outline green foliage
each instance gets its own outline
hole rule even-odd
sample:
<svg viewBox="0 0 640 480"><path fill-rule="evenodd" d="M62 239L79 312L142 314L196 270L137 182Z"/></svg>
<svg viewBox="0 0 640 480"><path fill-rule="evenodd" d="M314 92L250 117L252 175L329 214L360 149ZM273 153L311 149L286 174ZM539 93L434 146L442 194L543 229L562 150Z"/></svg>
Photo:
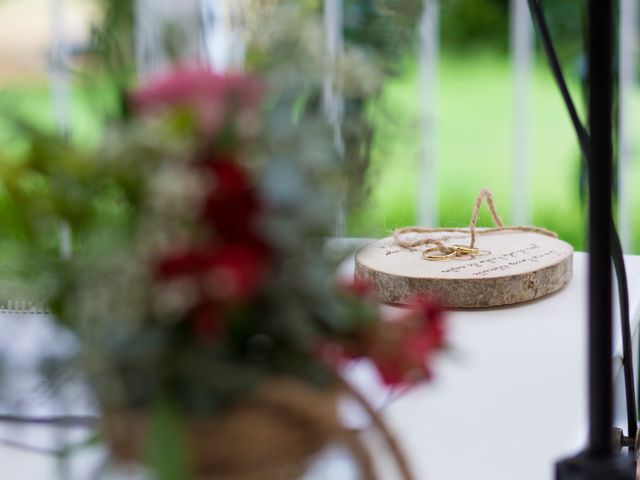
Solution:
<svg viewBox="0 0 640 480"><path fill-rule="evenodd" d="M93 29L94 42L104 62L113 73L131 70L135 66L134 45L134 16L135 0L97 0L101 5L104 12L104 17L102 23Z"/></svg>
<svg viewBox="0 0 640 480"><path fill-rule="evenodd" d="M148 450L148 464L154 467L158 480L187 480L191 478L187 446L184 429L184 424L181 420L179 410L166 401L159 401L151 418L151 427L146 439Z"/></svg>
<svg viewBox="0 0 640 480"><path fill-rule="evenodd" d="M575 61L580 56L584 54L584 50L586 43L586 21L585 4L587 3L582 0L571 0L549 1L543 1L543 5L549 25L549 27L560 54L566 61Z"/></svg>
<svg viewBox="0 0 640 480"><path fill-rule="evenodd" d="M511 2L507 0L442 0L441 5L441 35L444 48L457 52L462 52L478 49L491 49L505 53L509 47L510 9ZM555 0L542 2L543 9L547 18L554 41L561 55L567 59L574 59L582 52L583 40L583 0Z"/></svg>
<svg viewBox="0 0 640 480"><path fill-rule="evenodd" d="M413 47L417 34L417 28L422 12L423 4L422 0L345 0L344 5L344 33L346 41L361 46L379 57L387 69L393 69L398 67L398 59L408 53Z"/></svg>
<svg viewBox="0 0 640 480"><path fill-rule="evenodd" d="M110 99L106 113L102 115L102 120L125 114L124 94L135 76L135 0L92 0L98 2L102 7L103 15L101 23L92 27L92 44L95 54L90 63L90 71L77 76L76 80L81 80L90 85L97 85L102 90L101 96ZM100 110L96 110L93 114L98 114Z"/></svg>
<svg viewBox="0 0 640 480"><path fill-rule="evenodd" d="M458 227L466 225L478 190L486 186L494 192L500 213L509 223L511 202L512 75L509 62L503 55L484 53L467 56L443 54L440 70L438 98L438 148L437 179L440 225ZM373 105L374 123L377 133L372 154L372 164L368 177L370 192L361 210L349 218L350 234L357 236L386 236L395 228L415 223L419 184L416 175L421 143L416 127L418 79L417 68L386 84L380 100ZM564 105L546 64L540 60L534 66L532 79L529 142L529 177L532 223L552 229L579 250L585 249L585 211L579 196L579 183L581 163L578 144ZM569 88L576 100L580 98L581 83L575 72L567 69ZM631 252L640 253L640 215L633 219L634 237ZM636 155L629 175L640 185L640 157ZM635 111L640 108L640 89L636 89L630 106ZM640 188L632 194L632 208L640 208ZM577 101L578 113L584 118L583 102ZM636 138L634 151L639 152L640 144Z"/></svg>
<svg viewBox="0 0 640 480"><path fill-rule="evenodd" d="M489 47L504 51L508 46L509 17L508 2L503 0L443 0L441 4L441 31L443 46L455 50L469 50Z"/></svg>

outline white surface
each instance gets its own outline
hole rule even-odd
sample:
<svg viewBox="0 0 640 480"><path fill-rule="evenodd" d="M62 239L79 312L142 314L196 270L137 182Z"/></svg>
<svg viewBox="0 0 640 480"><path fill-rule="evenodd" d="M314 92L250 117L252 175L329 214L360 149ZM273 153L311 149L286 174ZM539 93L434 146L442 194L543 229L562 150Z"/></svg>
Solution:
<svg viewBox="0 0 640 480"><path fill-rule="evenodd" d="M382 411L407 453L418 480L552 480L553 462L584 447L586 428L586 255L577 252L574 263L574 279L565 289L548 297L523 305L485 310L451 312L449 320L449 337L454 350L438 362L436 380L431 384L412 391L396 399ZM54 459L43 455L21 452L0 445L0 464L3 478L34 480L92 480L101 454L96 450L76 458L69 473L61 473ZM30 343L21 343L25 336L42 337L48 327L26 324L42 322L44 317L31 316L1 315L0 320L0 350L12 353L19 362L32 356ZM640 257L627 257L635 349L638 345L638 323L640 319ZM371 371L364 366L350 373L378 406L387 402L391 394L380 389ZM22 433L0 425L0 437L23 440L45 446L51 444L52 432L48 431ZM351 476L347 462L342 469L334 463L335 473L317 477L345 480ZM617 398L617 414L624 424L624 398ZM621 392L620 362L614 360L618 388ZM38 413L50 413L51 405L35 405ZM386 480L397 480L395 473L389 472L380 477ZM13 334L8 334L7 323L12 323ZM621 351L616 331L616 351ZM352 415L351 420L355 423L363 421ZM397 309L385 307L391 314Z"/></svg>
<svg viewBox="0 0 640 480"><path fill-rule="evenodd" d="M451 312L449 319L450 342L456 351L440 360L436 369L437 377L433 383L402 396L384 410L386 418L407 452L418 480L530 480L552 479L554 463L561 458L575 453L585 445L587 428L586 305L587 271L585 254L577 253L574 260L574 278L566 288L550 296L522 305L483 310ZM640 257L627 257L632 313L631 317L637 358L638 323L640 316ZM624 426L624 398L617 398L617 417ZM622 392L621 365L616 361L614 366L618 391ZM615 351L620 352L619 331L617 327Z"/></svg>

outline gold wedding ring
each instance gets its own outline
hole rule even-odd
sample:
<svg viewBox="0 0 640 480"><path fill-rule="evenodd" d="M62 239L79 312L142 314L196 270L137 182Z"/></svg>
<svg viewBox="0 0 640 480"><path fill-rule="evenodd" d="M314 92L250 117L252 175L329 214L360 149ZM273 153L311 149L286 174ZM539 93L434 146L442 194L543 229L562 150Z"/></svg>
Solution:
<svg viewBox="0 0 640 480"><path fill-rule="evenodd" d="M422 255L425 260L434 261L441 261L448 260L454 258L458 256L458 252L454 250L454 251L448 254L438 255L426 255L431 251L433 251L433 249L428 249L430 250L425 250ZM436 250L438 250L437 247Z"/></svg>
<svg viewBox="0 0 640 480"><path fill-rule="evenodd" d="M452 248L453 248L458 252L464 254L474 255L479 253L481 251L477 248L461 245L453 245Z"/></svg>
<svg viewBox="0 0 640 480"><path fill-rule="evenodd" d="M437 252L441 252L441 250L438 246L425 249L422 253L422 255L425 260L434 261L443 261L467 255L471 256L481 254L480 249L472 247L461 245L454 245L450 247L454 250L447 254L434 255L430 255L430 253Z"/></svg>

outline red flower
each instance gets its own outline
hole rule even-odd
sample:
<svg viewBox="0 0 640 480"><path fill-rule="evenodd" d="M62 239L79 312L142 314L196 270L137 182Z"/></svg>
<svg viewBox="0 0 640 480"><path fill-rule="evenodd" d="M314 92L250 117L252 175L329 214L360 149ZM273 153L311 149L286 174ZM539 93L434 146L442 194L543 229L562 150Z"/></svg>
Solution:
<svg viewBox="0 0 640 480"><path fill-rule="evenodd" d="M211 342L219 339L223 331L223 326L219 309L214 304L207 302L195 308L195 309L190 316L190 321L195 337L204 342Z"/></svg>
<svg viewBox="0 0 640 480"><path fill-rule="evenodd" d="M345 351L342 344L336 341L322 340L313 346L312 352L314 356L322 361L326 365L334 369L340 368L349 358L348 354Z"/></svg>
<svg viewBox="0 0 640 480"><path fill-rule="evenodd" d="M216 185L216 190L221 195L231 196L235 194L241 194L247 192L250 188L250 180L247 171L242 167L229 158L212 162L209 167L215 177Z"/></svg>
<svg viewBox="0 0 640 480"><path fill-rule="evenodd" d="M203 262L203 258L202 253L194 249L186 248L167 254L154 264L154 272L157 279L164 280L171 280L181 276L193 274L201 270Z"/></svg>
<svg viewBox="0 0 640 480"><path fill-rule="evenodd" d="M312 349L312 354L322 362L333 369L339 369L350 361L360 359L364 356L361 345L360 339L347 340L339 339L322 339L315 344Z"/></svg>
<svg viewBox="0 0 640 480"><path fill-rule="evenodd" d="M183 108L193 111L203 133L214 134L218 132L228 119L229 114L233 112L250 116L254 114L261 96L261 87L258 81L254 78L239 74L218 75L201 67L181 67L153 79L130 95L131 106L136 113L154 113L170 108ZM251 121L245 115L244 121Z"/></svg>
<svg viewBox="0 0 640 480"><path fill-rule="evenodd" d="M339 287L341 291L347 294L360 298L370 297L372 294L372 290L369 284L364 281L360 279L354 278L353 280L340 282Z"/></svg>
<svg viewBox="0 0 640 480"><path fill-rule="evenodd" d="M264 249L241 245L227 244L220 247L211 246L200 249L185 249L170 253L161 258L154 266L154 272L157 279L163 281L170 281L183 276L193 275L198 278L204 293L208 297L217 301L240 301L250 299L260 286L267 261L267 255Z"/></svg>
<svg viewBox="0 0 640 480"><path fill-rule="evenodd" d="M263 251L245 246L228 244L215 251L207 258L205 268L206 273L204 281L206 294L211 298L218 301L245 301L250 299L260 287L266 266L266 256Z"/></svg>
<svg viewBox="0 0 640 480"><path fill-rule="evenodd" d="M428 298L419 298L414 303L414 309L422 316L424 323L424 327L437 349L443 348L446 344L445 333L445 314L444 310L440 304Z"/></svg>
<svg viewBox="0 0 640 480"><path fill-rule="evenodd" d="M225 241L257 243L255 228L256 219L260 209L259 202L246 171L239 165L229 161L211 162L207 167L212 179L211 188L205 198L202 213L203 217L217 232Z"/></svg>
<svg viewBox="0 0 640 480"><path fill-rule="evenodd" d="M435 354L444 347L445 343L444 327L442 309L428 301L421 301L408 313L393 321L381 323L380 328L369 347L369 356L373 361L384 383L388 385L414 384L422 380L429 380L432 376L431 363Z"/></svg>

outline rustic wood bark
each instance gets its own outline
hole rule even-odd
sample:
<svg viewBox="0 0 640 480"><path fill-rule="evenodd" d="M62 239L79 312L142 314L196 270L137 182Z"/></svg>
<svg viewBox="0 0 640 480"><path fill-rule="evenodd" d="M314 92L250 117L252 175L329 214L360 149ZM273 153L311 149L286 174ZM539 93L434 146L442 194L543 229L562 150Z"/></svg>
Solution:
<svg viewBox="0 0 640 480"><path fill-rule="evenodd" d="M389 303L404 304L410 303L416 296L429 295L439 300L444 306L456 308L478 308L514 304L536 299L561 289L572 277L573 247L558 239L534 233L499 232L494 234L480 235L476 244L483 254L475 256L463 256L450 260L433 262L423 259L424 247L406 249L398 247L391 237L376 241L360 250L355 257L355 277L372 285L382 300ZM468 234L450 234L441 238L449 244L468 244Z"/></svg>

